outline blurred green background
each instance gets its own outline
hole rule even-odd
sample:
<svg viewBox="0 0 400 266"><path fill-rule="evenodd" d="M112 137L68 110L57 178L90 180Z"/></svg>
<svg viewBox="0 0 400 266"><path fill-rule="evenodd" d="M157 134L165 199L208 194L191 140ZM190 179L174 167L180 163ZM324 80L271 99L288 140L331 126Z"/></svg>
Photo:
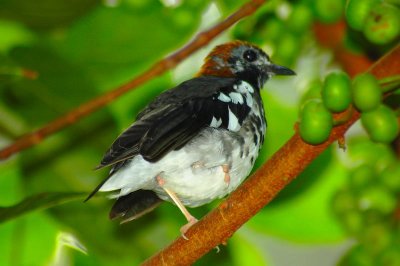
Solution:
<svg viewBox="0 0 400 266"><path fill-rule="evenodd" d="M301 1L270 0L253 15L236 25L174 69L122 97L106 107L36 146L0 163L0 265L137 265L179 236L179 228L186 222L177 207L167 202L155 211L138 220L122 225L108 219L108 212L113 202L100 194L85 204L82 199L107 175L107 170L93 171L106 150L119 133L133 122L135 115L157 94L194 75L202 64L202 59L214 45L233 39L243 39L258 44L270 54L275 63L293 68L297 73L296 77L270 80L262 92L269 126L265 145L257 162L257 168L293 135L299 109L306 98L318 97L320 84L326 74L341 68L330 49L320 47L312 29L315 23L333 24L344 19L345 0ZM131 79L159 59L184 45L199 31L213 25L240 7L245 1L175 0L146 1L130 0L0 0L0 146L4 147L23 134L38 128L82 103ZM399 205L400 179L399 148L394 144L383 145L372 142L357 123L348 133L346 153L333 145L318 158L272 202L240 229L218 253L212 251L198 261L196 265L343 265L400 265L400 209ZM375 60L399 41L398 34L384 44L371 42L361 31L348 28L343 46L352 51ZM217 202L191 211L198 219L216 206ZM396 1L392 3L398 13Z"/></svg>

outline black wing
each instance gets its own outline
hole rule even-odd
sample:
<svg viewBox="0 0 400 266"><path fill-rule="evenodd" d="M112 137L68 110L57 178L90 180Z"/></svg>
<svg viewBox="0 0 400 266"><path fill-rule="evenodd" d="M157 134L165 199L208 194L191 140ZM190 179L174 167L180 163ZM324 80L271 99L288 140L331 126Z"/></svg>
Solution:
<svg viewBox="0 0 400 266"><path fill-rule="evenodd" d="M144 110L137 117L137 121L117 138L105 155L99 167L116 164L111 174L120 168L124 164L126 160L140 154L147 160L153 162L157 161L170 151L181 148L204 128L209 127L213 118L221 121L218 127L228 129L229 119L229 110L236 116L240 125L251 109L245 102L240 103L228 102L219 100L218 96L221 92L228 96L233 90L233 86L239 82L236 78L224 78L208 76L203 76L189 80L170 90L165 92L159 96Z"/></svg>

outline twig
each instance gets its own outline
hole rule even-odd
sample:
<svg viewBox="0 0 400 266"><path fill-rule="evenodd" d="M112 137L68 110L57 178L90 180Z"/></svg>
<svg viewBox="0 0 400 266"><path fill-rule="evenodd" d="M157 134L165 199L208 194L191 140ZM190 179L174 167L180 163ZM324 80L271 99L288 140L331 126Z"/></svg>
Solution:
<svg viewBox="0 0 400 266"><path fill-rule="evenodd" d="M191 41L184 47L167 57L155 63L152 67L127 83L121 86L87 102L72 110L68 113L54 120L36 131L26 134L4 149L0 150L0 160L5 159L16 153L28 148L39 143L52 134L68 126L73 124L131 90L172 68L196 51L207 44L217 36L241 19L254 13L261 5L265 3L265 0L252 0L245 4L238 10L227 18L206 31L201 32Z"/></svg>
<svg viewBox="0 0 400 266"><path fill-rule="evenodd" d="M196 224L190 228L186 235L190 240L186 240L181 237L177 239L170 245L144 262L143 265L190 265L213 248L218 245L225 242L235 231L267 204L288 184L292 181L319 155L333 142L342 137L350 126L359 118L360 114L355 111L348 122L333 129L329 139L321 145L314 146L304 143L297 133L270 159L223 202L218 207L208 214ZM400 44L375 63L368 71L374 75L379 79L400 74Z"/></svg>
<svg viewBox="0 0 400 266"><path fill-rule="evenodd" d="M342 20L335 24L329 24L315 23L313 29L316 37L318 41L321 45L329 48L334 54L336 61L340 62L345 71L352 77L359 73L365 72L369 68L372 63L369 58L362 54L357 54L348 50L344 45L344 40L347 29L346 22Z"/></svg>

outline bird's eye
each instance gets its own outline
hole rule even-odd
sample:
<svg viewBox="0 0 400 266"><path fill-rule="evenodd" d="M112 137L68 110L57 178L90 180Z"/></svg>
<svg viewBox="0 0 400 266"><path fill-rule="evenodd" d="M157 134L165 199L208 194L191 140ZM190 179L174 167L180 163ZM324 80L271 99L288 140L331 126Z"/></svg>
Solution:
<svg viewBox="0 0 400 266"><path fill-rule="evenodd" d="M246 61L251 62L255 61L257 58L257 53L253 50L247 50L243 53L243 57Z"/></svg>

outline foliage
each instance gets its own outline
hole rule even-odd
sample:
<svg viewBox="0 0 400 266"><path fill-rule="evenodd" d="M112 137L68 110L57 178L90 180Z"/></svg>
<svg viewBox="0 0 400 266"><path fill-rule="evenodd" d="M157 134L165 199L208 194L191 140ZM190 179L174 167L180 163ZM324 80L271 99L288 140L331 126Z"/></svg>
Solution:
<svg viewBox="0 0 400 266"><path fill-rule="evenodd" d="M189 41L196 31L217 15L227 16L241 5L242 1L179 1L177 5L167 6L165 1L149 1L41 0L37 1L5 0L0 3L0 143L4 146L19 136L42 125L84 102L128 80L159 59ZM118 134L132 122L136 114L157 94L194 74L202 62L190 57L190 68L183 73L175 71L155 79L73 126L52 136L42 143L0 164L0 223L0 261L0 265L42 265L62 262L77 265L137 265L177 237L184 219L177 208L167 203L141 219L122 225L108 220L107 213L112 203L102 194L83 204L84 197L107 175L106 171L93 171L108 146ZM399 162L390 144L374 144L363 130L348 135L348 153L331 147L318 158L268 206L256 216L217 253L212 252L200 260L197 264L248 265L279 263L264 239L277 238L307 246L335 244L355 236L358 242L340 262L344 265L358 265L359 261L398 261L397 240L384 238L389 234L400 234L399 218L391 220L385 219L398 212ZM290 82L279 79L269 81L262 92L268 120L268 130L266 142L256 163L257 168L292 136L300 108L307 98L321 98L324 77L338 68L332 60L331 51L322 51L312 26L319 23L339 23L344 15L349 25L346 39L342 40L345 48L375 60L399 41L399 33L391 28L385 32L385 43L381 42L371 22L365 23L369 12L377 12L389 4L391 12L399 12L399 6L388 3L374 11L369 7L357 12L357 0L344 1L330 0L318 1L318 6L309 0L290 1L270 0L253 16L238 23L224 38L244 39L262 46L276 63L293 67L299 75ZM390 118L386 125L394 129L400 103L390 97L383 101ZM213 206L206 206L192 210L196 217L202 217ZM379 250L370 248L367 241L379 241ZM360 208L366 200L372 203L372 211ZM386 16L396 24L398 16ZM67 242L60 234L73 236ZM362 19L352 13L363 11ZM391 129L392 139L398 134Z"/></svg>

